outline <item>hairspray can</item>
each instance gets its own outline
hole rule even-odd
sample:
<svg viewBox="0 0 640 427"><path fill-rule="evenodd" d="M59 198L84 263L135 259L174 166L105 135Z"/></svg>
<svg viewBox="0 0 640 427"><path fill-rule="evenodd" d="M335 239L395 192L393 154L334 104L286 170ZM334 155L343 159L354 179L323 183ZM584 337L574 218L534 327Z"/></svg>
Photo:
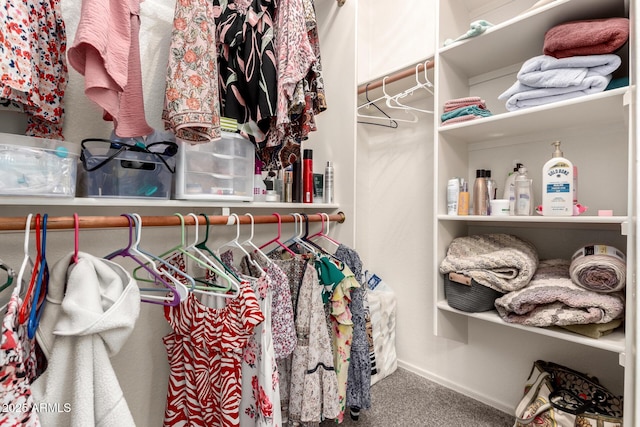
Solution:
<svg viewBox="0 0 640 427"><path fill-rule="evenodd" d="M328 160L325 168L324 181L324 203L334 203L334 169L332 163Z"/></svg>
<svg viewBox="0 0 640 427"><path fill-rule="evenodd" d="M311 149L303 149L303 196L302 203L313 203L313 153Z"/></svg>

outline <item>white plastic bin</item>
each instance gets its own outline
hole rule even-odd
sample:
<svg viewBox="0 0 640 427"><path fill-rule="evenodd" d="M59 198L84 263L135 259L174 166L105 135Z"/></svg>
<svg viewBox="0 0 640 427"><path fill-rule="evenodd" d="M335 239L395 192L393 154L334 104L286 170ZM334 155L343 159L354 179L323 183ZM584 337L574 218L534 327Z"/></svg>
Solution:
<svg viewBox="0 0 640 427"><path fill-rule="evenodd" d="M210 200L253 201L253 179L255 159L255 149L252 143L238 134L222 132L222 138L216 141L192 145L182 141L178 141L179 147L175 178L174 198L184 200Z"/></svg>
<svg viewBox="0 0 640 427"><path fill-rule="evenodd" d="M20 196L75 197L76 189L77 166L80 153L80 145L58 140L40 138L4 133L0 133L0 196Z"/></svg>

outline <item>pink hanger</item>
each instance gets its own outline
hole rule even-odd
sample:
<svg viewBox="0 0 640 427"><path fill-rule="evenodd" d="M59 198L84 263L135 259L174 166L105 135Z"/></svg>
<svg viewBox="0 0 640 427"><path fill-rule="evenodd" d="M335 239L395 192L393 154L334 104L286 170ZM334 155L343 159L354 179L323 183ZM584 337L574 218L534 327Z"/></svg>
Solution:
<svg viewBox="0 0 640 427"><path fill-rule="evenodd" d="M79 260L78 258L79 248L79 218L77 213L73 213L74 221L74 253L72 259L73 263L77 264Z"/></svg>
<svg viewBox="0 0 640 427"><path fill-rule="evenodd" d="M277 244L283 248L292 255L296 256L295 255L295 254L291 249L281 242L280 237L281 239L281 217L279 213L273 213L273 215L277 217L278 221L277 234L276 238L273 239L259 247L259 249L262 249L269 245L273 243Z"/></svg>

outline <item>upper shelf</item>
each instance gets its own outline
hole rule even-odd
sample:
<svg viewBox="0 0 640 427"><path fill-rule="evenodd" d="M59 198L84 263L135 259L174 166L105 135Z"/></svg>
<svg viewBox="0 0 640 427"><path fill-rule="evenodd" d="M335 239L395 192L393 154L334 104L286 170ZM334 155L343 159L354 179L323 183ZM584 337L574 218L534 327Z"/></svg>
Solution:
<svg viewBox="0 0 640 427"><path fill-rule="evenodd" d="M0 197L0 206L66 206L89 207L160 207L164 208L173 207L177 208L184 207L225 208L268 209L301 209L305 210L320 209L339 209L339 204L313 203L309 204L301 203L259 202L225 201L179 200L128 198L92 198L34 197Z"/></svg>
<svg viewBox="0 0 640 427"><path fill-rule="evenodd" d="M439 53L440 59L455 67L458 72L468 77L480 75L525 61L542 53L545 32L554 26L572 20L592 19L625 16L625 9L624 0L557 0L552 3L518 16L487 29L482 35L454 43L445 47L440 48Z"/></svg>
<svg viewBox="0 0 640 427"><path fill-rule="evenodd" d="M629 87L624 87L591 95L587 95L573 99L496 115L475 120L448 125L440 126L438 130L441 136L451 136L467 142L472 142L523 135L539 130L542 122L547 130L570 128L574 126L584 126L586 122L590 125L619 123L624 126L625 118L627 114L624 103L624 96Z"/></svg>

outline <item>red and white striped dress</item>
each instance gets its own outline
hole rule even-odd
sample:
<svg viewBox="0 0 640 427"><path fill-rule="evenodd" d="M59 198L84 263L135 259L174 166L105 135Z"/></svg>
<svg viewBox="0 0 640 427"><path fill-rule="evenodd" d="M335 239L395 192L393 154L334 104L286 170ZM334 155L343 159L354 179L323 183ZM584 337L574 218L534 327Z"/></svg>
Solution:
<svg viewBox="0 0 640 427"><path fill-rule="evenodd" d="M239 426L239 410L241 395L241 370L243 349L252 335L254 327L264 321L264 317L254 292L249 284L243 283L239 297L228 299L226 307L219 309L210 308L200 302L194 294L189 294L187 299L175 307L165 307L165 316L174 331L163 338L168 354L170 370L164 426L183 426L224 427Z"/></svg>

